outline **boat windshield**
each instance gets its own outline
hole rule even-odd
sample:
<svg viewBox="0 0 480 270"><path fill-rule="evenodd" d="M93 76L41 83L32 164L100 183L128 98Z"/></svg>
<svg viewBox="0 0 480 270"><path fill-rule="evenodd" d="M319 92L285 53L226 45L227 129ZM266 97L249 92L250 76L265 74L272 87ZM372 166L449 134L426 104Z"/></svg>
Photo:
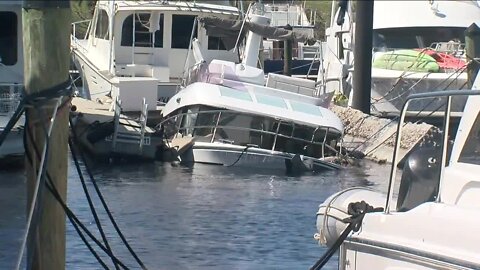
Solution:
<svg viewBox="0 0 480 270"><path fill-rule="evenodd" d="M237 145L253 145L260 148L284 152L307 155L312 157L321 158L335 150L327 145L335 145L338 138L338 134L332 130L325 128L315 127L292 123L266 116L249 114L206 106L193 106L184 108L180 114L178 112L176 121L169 121L177 123L178 132L184 136L189 136L196 137L198 141L208 141L212 142L216 141L229 143Z"/></svg>
<svg viewBox="0 0 480 270"><path fill-rule="evenodd" d="M464 36L464 32L466 28L462 27L405 27L403 28L396 28L374 29L373 32L373 48L377 51L386 51L390 49L396 49L400 48L404 49L425 48L431 46L433 43L454 41L463 43L465 39Z"/></svg>
<svg viewBox="0 0 480 270"><path fill-rule="evenodd" d="M18 48L17 44L18 36L17 30L18 20L16 13L9 11L0 11L0 25L2 26L0 29L0 67L3 65L9 66L17 64L17 52Z"/></svg>

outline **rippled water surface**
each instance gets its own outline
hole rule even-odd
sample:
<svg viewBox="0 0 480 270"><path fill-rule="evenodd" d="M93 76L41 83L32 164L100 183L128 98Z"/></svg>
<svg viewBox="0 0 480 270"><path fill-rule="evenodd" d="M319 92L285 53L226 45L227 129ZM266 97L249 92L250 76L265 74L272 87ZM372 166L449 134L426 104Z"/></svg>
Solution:
<svg viewBox="0 0 480 270"><path fill-rule="evenodd" d="M312 236L315 232L315 215L318 205L332 193L353 186L372 186L378 189L385 189L389 167L366 163L361 167L352 167L342 171L292 177L281 172L263 171L253 171L248 168L230 168L215 166L199 165L189 168L156 163L152 164L133 164L101 165L94 168L94 175L120 227L137 253L149 269L308 269L325 250L314 241ZM25 181L23 170L11 172L0 171L0 265L0 269L10 269L14 266L25 224ZM67 222L67 269L102 269L80 239L71 225ZM98 235L93 217L90 213L78 176L71 162L68 184L68 204L84 223ZM108 222L106 214L100 210L101 217L115 253L132 269L139 269ZM337 269L337 260L333 258L326 269ZM103 257L108 264L112 262Z"/></svg>

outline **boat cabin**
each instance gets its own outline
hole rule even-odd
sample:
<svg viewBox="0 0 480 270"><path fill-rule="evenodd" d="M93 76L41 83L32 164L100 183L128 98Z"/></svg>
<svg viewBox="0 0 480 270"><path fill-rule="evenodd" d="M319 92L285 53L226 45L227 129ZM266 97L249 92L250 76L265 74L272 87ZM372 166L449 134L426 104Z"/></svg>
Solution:
<svg viewBox="0 0 480 270"><path fill-rule="evenodd" d="M207 36L205 28L195 18L209 16L231 19L235 19L239 13L236 7L225 5L227 1L216 1L209 3L170 1L98 1L92 20L74 24L72 40L74 56L77 66L83 76L84 88L88 91L85 96L92 99L116 90L120 92L132 91L147 98L147 103L155 105L157 100L165 102L173 95L185 74L185 70L195 64L191 55L191 39L198 39L202 55L207 62L214 58L234 61L238 61L238 55L233 48L228 50L220 37ZM82 23L88 23L88 29L82 38L77 31ZM136 86L122 88L122 82L132 80L120 78L137 78L131 83ZM154 95L140 89L155 87ZM123 100L135 94L117 93L124 96Z"/></svg>
<svg viewBox="0 0 480 270"><path fill-rule="evenodd" d="M23 88L23 51L22 18L21 2L15 1L2 1L0 4L0 87L0 116L7 116L7 120L16 108Z"/></svg>
<svg viewBox="0 0 480 270"><path fill-rule="evenodd" d="M316 158L322 158L335 153L335 147L340 140L343 130L343 126L339 119L330 111L315 104L316 99L309 97L285 91L262 87L245 85L245 89L236 89L228 87L197 82L184 89L174 97L175 102L168 103L163 112L165 119L162 123L168 138L179 136L195 137L196 141L211 142L220 142L230 144L255 147L274 151L305 155Z"/></svg>

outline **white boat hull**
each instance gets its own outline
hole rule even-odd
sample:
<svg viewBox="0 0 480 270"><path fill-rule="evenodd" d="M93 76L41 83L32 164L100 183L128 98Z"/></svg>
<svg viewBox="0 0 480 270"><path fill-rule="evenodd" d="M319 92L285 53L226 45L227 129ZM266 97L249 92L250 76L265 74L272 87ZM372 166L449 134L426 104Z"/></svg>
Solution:
<svg viewBox="0 0 480 270"><path fill-rule="evenodd" d="M21 129L13 129L6 138L2 145L0 147L0 160L5 159L7 159L13 157L20 157L24 155L23 134L23 130ZM3 129L0 129L0 133L3 132Z"/></svg>
<svg viewBox="0 0 480 270"><path fill-rule="evenodd" d="M480 269L480 245L479 247L480 237L477 232L480 219L477 209L433 202L426 202L406 212L386 212L369 213L364 217L360 230L349 235L340 248L339 259L339 270L356 270L379 269L389 270L438 269ZM342 220L350 216L347 212L349 203L363 201L375 207L384 206L386 198L384 194L362 188L352 188L333 195L320 205L317 215L317 228L319 233L314 237L326 246L332 246L347 226Z"/></svg>
<svg viewBox="0 0 480 270"><path fill-rule="evenodd" d="M480 238L477 232L480 221L477 210L471 209L462 209L438 203L427 203L407 212L399 212L390 214L378 213L365 216L361 229L358 233L354 233L343 245L340 258L341 269L353 269L357 270L370 269L480 269L480 249L478 245Z"/></svg>
<svg viewBox="0 0 480 270"><path fill-rule="evenodd" d="M319 159L305 156L300 157L293 154L269 150L253 147L240 146L217 142L211 143L195 142L191 150L184 153L181 157L183 163L201 163L226 166L237 166L253 168L280 170L292 170L293 172L310 170L317 171L328 169L337 169L341 167L334 163Z"/></svg>

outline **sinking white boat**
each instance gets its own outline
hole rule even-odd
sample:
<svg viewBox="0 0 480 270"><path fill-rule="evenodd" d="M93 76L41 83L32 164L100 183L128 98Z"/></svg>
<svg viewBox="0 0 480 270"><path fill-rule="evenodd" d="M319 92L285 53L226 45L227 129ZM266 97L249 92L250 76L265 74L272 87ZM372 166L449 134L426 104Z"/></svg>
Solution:
<svg viewBox="0 0 480 270"><path fill-rule="evenodd" d="M317 213L317 223L318 233L315 238L331 248L353 219L345 219L350 217L356 205L351 203L364 201L373 206L385 208L378 212L364 212L357 216L357 227L351 232L347 230L339 254L339 269L349 269L353 270L374 269L480 269L480 236L477 231L480 223L480 206L478 202L480 195L480 142L479 138L480 118L480 76L477 76L473 90L455 90L412 96L407 101L430 98L451 97L441 99L447 102L444 111L447 117L443 125L447 127L437 145L421 147L406 160L402 173L398 176L396 163L401 131L397 136L397 142L388 190L384 193L362 188L354 188L342 191L326 199ZM468 99L452 146L449 142L448 127L452 101L459 95L467 95ZM406 116L403 109L402 119ZM318 265L312 269L320 269Z"/></svg>
<svg viewBox="0 0 480 270"><path fill-rule="evenodd" d="M74 23L72 37L72 57L82 79L81 95L85 98L95 100L109 94L114 99L119 96L124 111L139 111L144 97L150 109L154 110L158 102L165 103L175 94L185 75L184 71L194 63L188 62L192 38L197 38L201 44L200 49L207 62L215 58L234 61L238 60L238 53L232 48L226 48L222 38L207 35L205 29L197 22L197 18L212 17L227 19L236 19L239 13L238 8L228 5L228 1L159 1L98 1L92 20ZM82 24L88 26L83 36L79 34Z"/></svg>
<svg viewBox="0 0 480 270"><path fill-rule="evenodd" d="M182 162L193 162L232 166L240 166L280 169L291 171L333 169L341 167L330 159L336 156L339 151L336 144L342 140L343 124L335 114L326 108L320 106L323 101L313 95L314 88L306 86L313 81L287 77L269 77L265 86L264 72L256 67L261 38L257 33L249 32L246 44L245 56L242 63L237 63L215 59L198 74L198 81L187 86L174 96L165 106L162 112L164 119L162 123L166 137L171 140L178 138L190 137L194 138L194 143L190 150L181 155ZM251 15L248 21L261 24L268 24L269 19L261 15ZM197 62L201 63L201 57L196 53Z"/></svg>
<svg viewBox="0 0 480 270"><path fill-rule="evenodd" d="M372 85L371 95L372 113L398 115L408 95L448 89L465 89L467 79L465 49L465 31L472 23L480 21L480 7L477 1L434 1L421 0L417 1L374 1L373 26ZM332 1L332 14L330 26L326 31L326 48L324 52L323 69L319 69L318 80L326 92L337 92L351 98L353 91L353 70L355 41L353 32L355 27L354 14L350 1ZM416 100L411 103L411 112L429 114L436 111L440 105L433 101L424 101ZM459 100L453 104L453 111L462 112L465 100Z"/></svg>
<svg viewBox="0 0 480 270"><path fill-rule="evenodd" d="M0 2L0 23L2 26L0 30L0 40L2 40L0 44L0 132L1 134L14 113L20 101L23 90L23 65L22 18L21 3L13 1ZM4 141L0 148L0 160L12 159L14 157L23 157L24 152L23 143L23 127L24 121L22 117L16 124Z"/></svg>

